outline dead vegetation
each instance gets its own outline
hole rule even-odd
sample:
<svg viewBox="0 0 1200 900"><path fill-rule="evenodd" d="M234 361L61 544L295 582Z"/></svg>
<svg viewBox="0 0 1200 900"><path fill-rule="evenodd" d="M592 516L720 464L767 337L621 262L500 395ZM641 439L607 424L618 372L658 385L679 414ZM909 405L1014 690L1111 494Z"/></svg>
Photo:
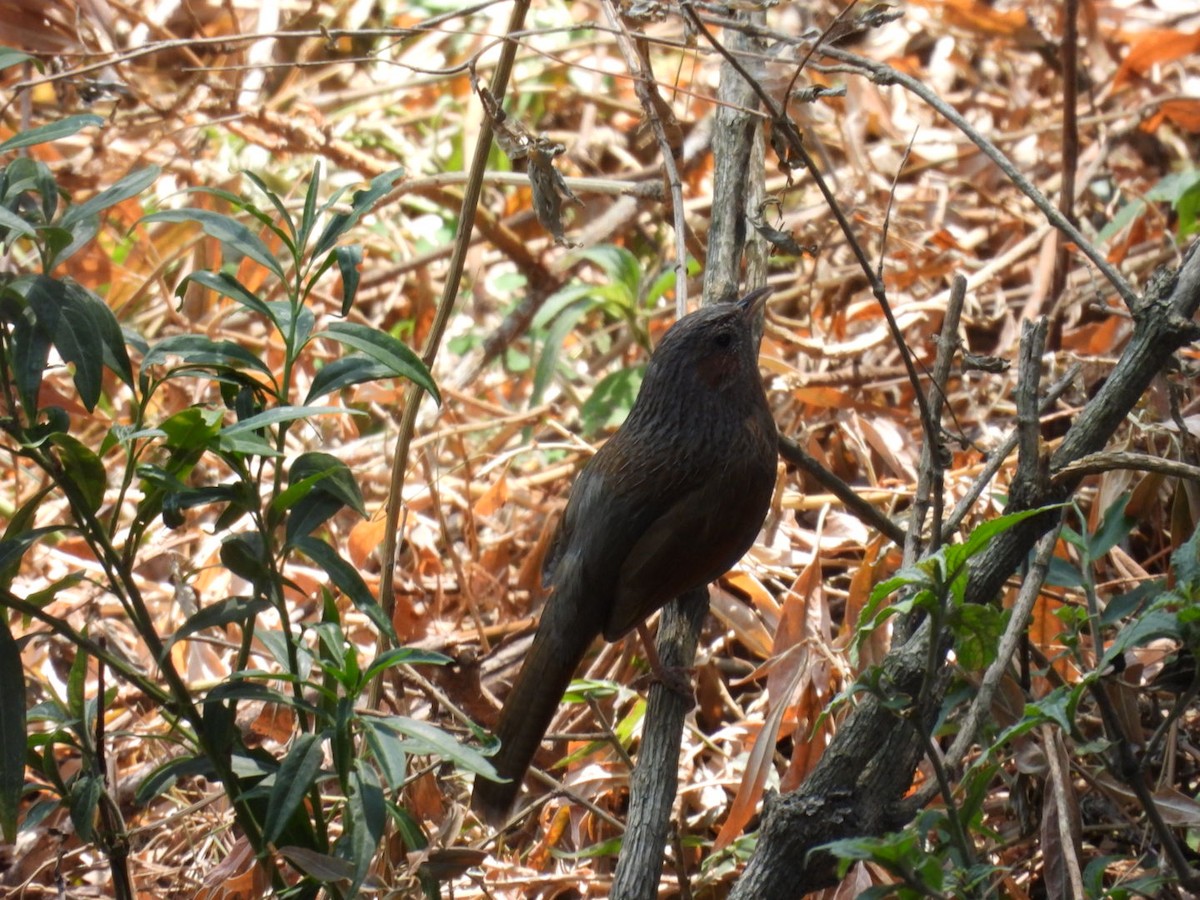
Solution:
<svg viewBox="0 0 1200 900"><path fill-rule="evenodd" d="M322 415L289 432L285 456L320 449L350 467L370 516L342 509L322 533L379 596L386 499L393 477L403 484L391 621L402 645L448 654L455 666L393 670L378 707L476 742L464 719L488 722L539 598L537 569L573 473L632 401L639 366L671 319L680 247L703 269L714 193L711 145L721 58L676 4L631 3L613 20L603 2L535 5L512 42L516 59L501 106L485 89L507 40L509 6L370 3L37 3L20 0L0 20L0 45L32 53L46 66L5 69L2 138L77 112L99 112L104 125L32 149L76 203L147 164L162 167L151 189L110 209L94 245L60 271L100 294L125 329L151 342L188 332L240 343L277 373L286 354L265 321L193 281L176 297L183 276L230 262L248 290L278 301L280 288L253 259L224 259L221 242L189 222L141 221L143 213L185 206L230 213L229 203L197 186L250 197L249 170L297 210L319 158L326 190L354 189L400 166L404 174L351 234L365 249L350 319L397 335L428 360L443 401L415 400L402 379L358 384L325 400L366 415ZM1051 455L1074 418L1110 375L1135 326L1121 293L973 141L978 133L1000 152L1069 219L1139 296L1159 265L1177 266L1200 204L1200 17L1188 2L1082 2L1074 90L1064 87L1063 5L926 1L889 11L770 5L749 29L763 46L740 62L789 117L884 287L904 342L927 389L955 275L966 279L957 359L945 381L944 509L954 508L1016 425L1021 323L1048 317L1042 389L1071 376L1042 414L1038 453ZM1160 860L1162 833L1147 826L1145 800L1103 769L1099 714L1083 700L1064 731L1044 723L992 744L1033 705L1090 676L1124 619L1113 613L1099 648L1079 617L1164 577L1197 522L1195 348L1187 346L1119 427L1108 447L1138 456L1097 462L1073 497L1069 528L1098 536L1123 512L1125 530L1092 559L1088 540L1058 542L1056 575L1032 608L1026 669L1005 680L991 710L993 728L968 749L981 798L970 841L994 869L981 896L1072 896L1070 874L1099 864L1095 886L1180 874ZM873 589L902 569L901 549L820 480L782 463L775 502L758 544L714 592L695 667L696 709L685 730L674 832L660 896L725 896L744 866L765 790L792 791L812 772L854 703L829 704L884 658L890 629L857 634ZM782 168L768 126L764 201L749 220L769 245L770 302L761 362L779 429L883 518L906 526L922 466L922 422L904 361L862 267L807 170ZM598 648L585 674L598 690L562 713L551 790L500 845L463 811L470 783L454 766L415 748L398 801L429 846L390 826L366 887L409 897L438 882L456 897L605 896L627 797L629 753L636 757L646 679L637 644ZM109 794L123 817L129 869L140 896L252 897L268 889L217 783L197 774L143 802L134 793L179 747L160 702L108 671L102 704ZM1154 682L1180 641L1132 641L1107 691L1142 748L1177 695L1187 699L1147 776L1168 829L1191 836L1197 824L1194 677L1173 695ZM200 507L143 535L131 569L164 638L205 605L246 592L243 577L225 563L220 508ZM29 549L5 590L24 599L57 585L43 609L153 675L156 662L105 585L92 547L68 533ZM3 883L13 897L113 895L112 854L79 837L66 807L30 791ZM8 603L31 710L77 691L95 701L103 668ZM77 440L98 450L111 426L129 421L131 397L110 374L94 411L76 399L70 372L60 366L45 379L43 403L64 407ZM243 636L227 624L170 645L171 660L198 697L230 678ZM244 701L236 724L247 746L280 755L299 732L293 711ZM327 572L300 559L288 565L286 602L293 623L319 622ZM497 132L469 245L455 239L476 141L489 117ZM959 516L962 535L1003 513L1016 470L1015 454ZM155 396L154 421L194 405L223 409L220 384L176 382ZM16 512L48 483L10 448L0 503ZM872 856L826 895L851 897L898 877ZM366 663L376 653L376 628L342 597L341 626ZM329 342L288 373L298 398L342 350ZM987 660L960 647L952 697L971 693ZM323 281L308 303L322 325L340 316L340 294ZM406 402L415 428L404 469L393 472L393 446ZM719 39L739 10L688 5ZM110 479L103 511L121 524L135 499ZM870 73L871 62L919 82L939 102ZM51 496L38 510L38 526L69 519L68 504ZM50 741L65 779L87 754ZM195 483L220 485L231 473L207 457ZM1064 130L1065 97L1075 94L1075 131ZM281 852L288 877L311 868ZM450 262L457 252L465 275L457 291ZM30 735L58 727L34 713ZM633 64L656 83L648 101ZM937 775L922 764L913 790Z"/></svg>

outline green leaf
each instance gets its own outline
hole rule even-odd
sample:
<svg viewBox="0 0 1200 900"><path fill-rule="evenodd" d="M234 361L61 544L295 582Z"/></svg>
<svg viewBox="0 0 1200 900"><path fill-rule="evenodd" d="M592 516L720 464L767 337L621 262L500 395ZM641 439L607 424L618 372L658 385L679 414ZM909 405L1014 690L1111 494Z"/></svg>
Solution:
<svg viewBox="0 0 1200 900"><path fill-rule="evenodd" d="M48 363L52 342L51 337L24 315L16 317L12 325L12 369L28 423L36 421L39 411L38 400L40 389Z"/></svg>
<svg viewBox="0 0 1200 900"><path fill-rule="evenodd" d="M101 367L106 365L128 385L133 386L132 368L119 324L109 308L90 292L69 279L60 280L38 275L30 282L26 299L37 318L37 327L53 344L64 359L75 366L74 381L82 402L89 411L93 410L100 396L102 386Z"/></svg>
<svg viewBox="0 0 1200 900"><path fill-rule="evenodd" d="M453 662L451 658L438 652L405 647L399 647L390 649L381 654L371 663L363 674L363 681L373 680L379 673L398 665L447 665Z"/></svg>
<svg viewBox="0 0 1200 900"><path fill-rule="evenodd" d="M272 513L275 520L284 510L288 512L286 536L290 544L296 536L309 534L344 507L349 507L365 518L367 514L357 482L347 466L335 457L322 453L309 453L301 456L293 463L288 475L289 485L272 504Z"/></svg>
<svg viewBox="0 0 1200 900"><path fill-rule="evenodd" d="M68 671L66 693L67 707L72 717L76 720L74 724L83 734L90 734L91 723L88 718L88 707L85 689L88 676L88 653L80 647L73 660Z"/></svg>
<svg viewBox="0 0 1200 900"><path fill-rule="evenodd" d="M256 618L258 614L270 608L269 602L263 599L240 596L234 596L209 604L188 618L172 635L164 647L164 651L169 650L175 643L188 637L193 634L212 628L221 628L230 624L239 623L244 625Z"/></svg>
<svg viewBox="0 0 1200 900"><path fill-rule="evenodd" d="M383 775L384 782L390 790L397 791L403 786L406 776L408 754L404 751L403 744L394 730L377 726L372 716L365 716L360 719L364 738Z"/></svg>
<svg viewBox="0 0 1200 900"><path fill-rule="evenodd" d="M309 535L339 512L345 506L333 496L317 491L313 491L294 502L287 516L285 538L288 545L292 544L297 537Z"/></svg>
<svg viewBox="0 0 1200 900"><path fill-rule="evenodd" d="M582 303L585 309L591 310L596 304L596 286L585 284L571 284L555 292L543 302L531 321L531 330L538 331L545 329L565 310L576 304Z"/></svg>
<svg viewBox="0 0 1200 900"><path fill-rule="evenodd" d="M320 773L324 755L324 736L303 733L297 738L286 754L278 772L269 800L264 825L264 840L271 843L277 841L292 817L300 807Z"/></svg>
<svg viewBox="0 0 1200 900"><path fill-rule="evenodd" d="M349 861L302 847L291 845L279 847L277 852L298 870L318 881L325 882L350 881L354 876L354 865Z"/></svg>
<svg viewBox="0 0 1200 900"><path fill-rule="evenodd" d="M288 281L284 271L267 246L258 235L245 225L229 216L207 210L195 208L185 208L176 210L166 210L152 213L142 218L142 222L194 222L200 225L204 232L237 255L246 257L269 269L283 282Z"/></svg>
<svg viewBox="0 0 1200 900"><path fill-rule="evenodd" d="M295 309L288 301L272 301L267 304L275 321L290 350L302 347L309 339L315 324L315 317L311 309L306 306Z"/></svg>
<svg viewBox="0 0 1200 900"><path fill-rule="evenodd" d="M107 474L102 460L89 448L78 440L68 435L59 433L51 436L51 443L59 450L58 457L65 475L77 489L90 512L95 513L103 503L106 486Z"/></svg>
<svg viewBox="0 0 1200 900"><path fill-rule="evenodd" d="M373 178L368 187L354 194L349 212L335 214L330 220L313 251L313 257L321 257L331 250L340 238L344 234L357 224L362 215L391 190L393 185L404 175L404 168L397 168Z"/></svg>
<svg viewBox="0 0 1200 900"><path fill-rule="evenodd" d="M353 385L394 377L395 373L390 367L364 356L353 354L332 361L320 369L313 379L305 402L309 403L325 395Z"/></svg>
<svg viewBox="0 0 1200 900"><path fill-rule="evenodd" d="M220 550L220 558L224 566L235 574L254 584L259 585L269 582L272 576L261 535L256 532L245 532L227 536L222 542Z"/></svg>
<svg viewBox="0 0 1200 900"><path fill-rule="evenodd" d="M1193 594L1200 590L1200 527L1197 527L1187 541L1179 546L1171 555L1171 564L1179 588L1189 594Z"/></svg>
<svg viewBox="0 0 1200 900"><path fill-rule="evenodd" d="M21 217L17 215L4 206L0 206L0 227L5 228L27 237L32 237L36 235L37 231L34 226Z"/></svg>
<svg viewBox="0 0 1200 900"><path fill-rule="evenodd" d="M598 245L581 250L576 251L571 255L576 258L589 260L601 268L605 273L610 284L620 285L624 289L622 293L628 297L628 307L632 309L632 300L638 295L643 275L642 267L635 255L625 248L612 245Z"/></svg>
<svg viewBox="0 0 1200 900"><path fill-rule="evenodd" d="M53 483L48 483L35 492L11 515L0 542L0 587L8 588L17 573L19 560L29 546L43 535L61 530L62 526L33 527L42 502L54 488Z"/></svg>
<svg viewBox="0 0 1200 900"><path fill-rule="evenodd" d="M391 622L373 596L359 572L339 556L334 549L324 542L311 536L304 536L294 539L293 546L320 566L330 577L334 585L355 604L393 644L398 642Z"/></svg>
<svg viewBox="0 0 1200 900"><path fill-rule="evenodd" d="M979 604L962 604L956 608L952 628L955 639L955 648L958 664L966 671L982 671L994 660L999 643L1009 616L1009 611L991 605Z"/></svg>
<svg viewBox="0 0 1200 900"><path fill-rule="evenodd" d="M1101 560L1114 546L1126 538L1137 524L1137 520L1125 513L1130 495L1121 495L1105 510L1100 525L1087 542L1087 552L1091 561Z"/></svg>
<svg viewBox="0 0 1200 900"><path fill-rule="evenodd" d="M374 770L356 757L350 780L351 789L347 798L347 820L349 827L350 858L355 862L353 880L347 891L349 896L355 896L369 872L383 836L387 818L384 796Z"/></svg>
<svg viewBox="0 0 1200 900"><path fill-rule="evenodd" d="M22 131L0 144L0 153L61 139L70 136L87 127L104 125L103 117L90 113L69 116L45 125Z"/></svg>
<svg viewBox="0 0 1200 900"><path fill-rule="evenodd" d="M271 190L257 174L247 170L243 170L243 174L268 198L278 214L278 220L283 223L283 229L271 222L270 227L279 236L291 254L295 257L297 249L296 239L297 231L296 226L287 208L277 193Z"/></svg>
<svg viewBox="0 0 1200 900"><path fill-rule="evenodd" d="M531 406L535 406L541 402L543 395L555 372L560 352L567 335L572 331L579 320L589 308L581 303L565 310L555 320L547 332L544 345L536 366L529 402Z"/></svg>
<svg viewBox="0 0 1200 900"><path fill-rule="evenodd" d="M167 446L173 449L185 450L207 447L210 441L219 433L224 411L220 409L209 409L193 406L184 409L161 422L158 427L165 436ZM167 471L177 475L181 473L174 467L169 467Z"/></svg>
<svg viewBox="0 0 1200 900"><path fill-rule="evenodd" d="M210 761L204 756L189 757L184 756L172 759L153 770L141 783L135 792L134 799L137 804L143 806L173 786L181 778L203 776L215 781L215 771Z"/></svg>
<svg viewBox="0 0 1200 900"><path fill-rule="evenodd" d="M377 725L392 730L403 737L402 748L413 755L427 755L453 763L457 767L476 774L486 774L495 779L497 773L487 758L475 750L461 743L446 732L432 724L401 716L387 716L372 719Z"/></svg>
<svg viewBox="0 0 1200 900"><path fill-rule="evenodd" d="M615 371L607 375L598 382L580 408L580 415L583 431L586 436L593 437L609 429L619 426L626 418L639 391L645 372L644 365Z"/></svg>
<svg viewBox="0 0 1200 900"><path fill-rule="evenodd" d="M6 616L0 616L0 833L9 846L15 844L17 836L17 820L24 783L27 742L25 702L26 688L20 650L10 630Z"/></svg>
<svg viewBox="0 0 1200 900"><path fill-rule="evenodd" d="M321 452L308 452L297 457L288 472L289 484L302 480L317 479L315 485L318 490L334 497L343 504L365 517L367 513L359 485L354 475L345 463L333 455Z"/></svg>
<svg viewBox="0 0 1200 900"><path fill-rule="evenodd" d="M283 457L284 453L276 449L263 435L241 433L232 435L221 434L218 440L218 448L223 453L244 457L262 457L266 458Z"/></svg>
<svg viewBox="0 0 1200 900"><path fill-rule="evenodd" d="M186 277L176 290L176 296L181 296L189 282L195 282L219 294L233 299L249 310L266 317L279 327L279 323L275 321L274 314L267 304L251 292L232 274L225 272L198 271Z"/></svg>
<svg viewBox="0 0 1200 900"><path fill-rule="evenodd" d="M8 47L0 47L0 70L6 69L27 62L33 63L39 71L44 71L44 65L42 61L31 55Z"/></svg>
<svg viewBox="0 0 1200 900"><path fill-rule="evenodd" d="M358 350L389 369L392 375L409 379L427 391L440 406L441 400L440 394L428 369L414 351L401 341L377 329L356 323L336 322L318 336L329 338Z"/></svg>
<svg viewBox="0 0 1200 900"><path fill-rule="evenodd" d="M90 843L94 836L96 816L103 789L103 784L100 778L90 773L81 773L71 784L68 799L68 807L72 823L79 839L86 843Z"/></svg>
<svg viewBox="0 0 1200 900"><path fill-rule="evenodd" d="M1146 212L1149 207L1146 201L1140 196L1123 205L1104 228L1098 233L1098 241L1107 242L1120 233L1135 220Z"/></svg>
<svg viewBox="0 0 1200 900"><path fill-rule="evenodd" d="M297 239L298 246L306 247L310 235L315 224L321 179L321 163L319 159L314 162L306 193Z"/></svg>
<svg viewBox="0 0 1200 900"><path fill-rule="evenodd" d="M67 209L59 223L61 227L71 230L82 221L97 215L104 210L135 196L151 186L160 174L160 168L155 164L128 174L109 187L101 191L82 203L74 205Z"/></svg>
<svg viewBox="0 0 1200 900"><path fill-rule="evenodd" d="M3 200L6 204L14 205L17 198L22 194L37 194L41 201L41 219L30 216L31 223L44 226L53 221L59 202L59 195L57 181L53 173L45 163L25 157L18 157L3 168Z"/></svg>
<svg viewBox="0 0 1200 900"><path fill-rule="evenodd" d="M341 315L346 316L351 310L358 288L360 277L360 267L363 257L362 247L358 245L336 247L334 252L343 284L342 296Z"/></svg>
<svg viewBox="0 0 1200 900"><path fill-rule="evenodd" d="M954 551L947 555L947 573L952 576L958 571L960 567L984 549L993 539L1028 519L1056 509L1061 509L1062 504L1058 504L1006 514L982 523L974 529L961 545L951 545L946 549Z"/></svg>
<svg viewBox="0 0 1200 900"><path fill-rule="evenodd" d="M319 415L366 415L365 412L343 407L321 406L320 407L285 405L266 410L223 428L221 433L222 438L260 430L271 426Z"/></svg>

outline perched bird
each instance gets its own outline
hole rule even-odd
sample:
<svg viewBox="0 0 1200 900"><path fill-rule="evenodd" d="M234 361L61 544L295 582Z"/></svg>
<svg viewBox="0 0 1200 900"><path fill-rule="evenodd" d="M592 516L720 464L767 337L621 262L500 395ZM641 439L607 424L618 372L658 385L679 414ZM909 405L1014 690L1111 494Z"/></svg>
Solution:
<svg viewBox="0 0 1200 900"><path fill-rule="evenodd" d="M507 783L476 778L472 806L490 824L501 824L510 811L528 767L581 660L597 635L615 642L676 596L717 579L739 560L756 538L769 506L775 479L778 438L757 366L756 317L770 289L758 289L738 301L710 305L680 319L665 334L649 362L640 392L625 422L578 474L543 570L543 582L551 589L530 651L503 706L496 731L502 745L492 764Z"/></svg>

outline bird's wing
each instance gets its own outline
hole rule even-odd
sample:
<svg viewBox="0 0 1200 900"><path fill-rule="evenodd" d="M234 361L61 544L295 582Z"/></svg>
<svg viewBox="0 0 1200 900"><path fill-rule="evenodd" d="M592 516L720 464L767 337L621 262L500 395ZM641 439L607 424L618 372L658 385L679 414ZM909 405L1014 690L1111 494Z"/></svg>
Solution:
<svg viewBox="0 0 1200 900"><path fill-rule="evenodd" d="M628 552L618 574L610 613L603 632L608 641L616 640L675 597L688 590L708 583L726 572L752 544L759 526L735 528L730 523L745 522L747 517L730 508L714 508L712 485L700 485L681 496L640 534ZM757 497L735 497L736 502L758 503ZM704 559L697 559L697 553L704 553Z"/></svg>

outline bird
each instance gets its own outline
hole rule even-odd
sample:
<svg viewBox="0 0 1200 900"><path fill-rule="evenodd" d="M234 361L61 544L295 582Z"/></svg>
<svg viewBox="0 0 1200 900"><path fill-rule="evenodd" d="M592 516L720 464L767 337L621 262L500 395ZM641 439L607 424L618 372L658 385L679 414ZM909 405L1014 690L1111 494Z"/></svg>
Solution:
<svg viewBox="0 0 1200 900"><path fill-rule="evenodd" d="M543 567L542 580L549 593L529 652L504 703L494 732L501 744L491 763L504 782L476 776L471 806L486 823L498 828L509 817L526 773L575 672L597 635L612 643L626 635L673 598L714 581L730 569L753 544L768 511L775 483L778 437L757 364L761 333L756 319L771 289L759 288L736 300L710 304L678 320L664 335L648 363L640 390L625 421L577 475Z"/></svg>

